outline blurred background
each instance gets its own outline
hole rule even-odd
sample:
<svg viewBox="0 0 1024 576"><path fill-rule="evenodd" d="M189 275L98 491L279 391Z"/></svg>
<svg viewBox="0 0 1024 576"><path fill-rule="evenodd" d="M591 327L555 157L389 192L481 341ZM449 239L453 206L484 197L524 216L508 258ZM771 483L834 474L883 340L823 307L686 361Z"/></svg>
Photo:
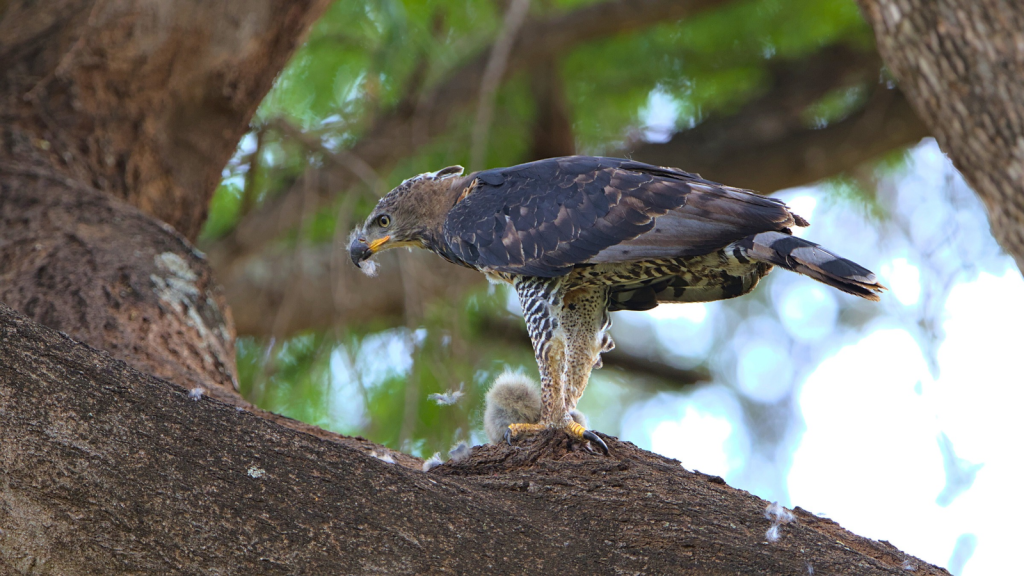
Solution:
<svg viewBox="0 0 1024 576"><path fill-rule="evenodd" d="M618 347L593 376L581 406L592 426L768 499L826 516L861 535L884 540L958 575L998 573L1011 564L1015 520L1024 510L1014 494L1022 426L1014 411L1024 403L1019 363L1024 294L1022 275L991 237L983 207L918 121L874 52L872 34L852 0L642 2L626 17L589 0L371 0L336 2L277 81L224 173L201 241L226 289L240 335L237 352L242 393L263 408L424 458L462 441L481 444L483 396L496 375L509 368L537 374L515 295L427 253L388 253L379 278L366 279L351 265L345 248L348 232L388 190L410 176L459 163L471 171L576 153L621 156L696 172L707 178L775 195L813 224L798 233L874 270L890 289L878 304L857 299L794 274L775 272L750 295L731 302L664 306L646 313L616 312L612 332Z"/></svg>

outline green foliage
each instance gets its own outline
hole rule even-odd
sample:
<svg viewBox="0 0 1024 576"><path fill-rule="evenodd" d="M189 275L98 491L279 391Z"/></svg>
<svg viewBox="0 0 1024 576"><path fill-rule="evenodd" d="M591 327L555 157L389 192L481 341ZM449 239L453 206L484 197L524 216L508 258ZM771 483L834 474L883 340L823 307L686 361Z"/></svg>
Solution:
<svg viewBox="0 0 1024 576"><path fill-rule="evenodd" d="M698 122L713 112L725 112L742 104L758 93L767 78L767 65L772 58L798 58L825 45L841 42L860 44L870 41L870 31L860 17L854 3L842 0L761 0L731 3L721 9L678 23L667 23L645 31L584 46L563 57L563 76L575 116L575 128L581 151L598 152L626 136L640 121L639 114L652 90L660 87L679 101L683 113L678 120L681 126Z"/></svg>
<svg viewBox="0 0 1024 576"><path fill-rule="evenodd" d="M828 202L844 204L877 221L885 219L887 215L884 207L879 201L873 190L863 182L849 176L837 176L823 182L823 187L827 194L825 198Z"/></svg>
<svg viewBox="0 0 1024 576"><path fill-rule="evenodd" d="M242 394L255 404L281 414L329 429L333 429L328 418L327 407L330 338L323 334L302 334L270 348L250 338L240 338L237 345L239 376Z"/></svg>
<svg viewBox="0 0 1024 576"><path fill-rule="evenodd" d="M410 76L421 67L427 67L435 78L457 64L465 54L474 52L488 41L498 24L498 14L493 3L468 0L379 0L364 2L335 2L314 27L306 43L280 77L261 107L258 117L262 119L284 116L307 128L317 127L330 117L338 117L347 129L358 129L373 111L393 105L401 99Z"/></svg>
<svg viewBox="0 0 1024 576"><path fill-rule="evenodd" d="M720 9L679 22L669 22L640 31L584 44L558 58L579 152L604 153L616 149L642 126L642 112L653 89L664 91L680 104L679 126L695 124L713 113L725 113L758 94L767 78L767 65L771 58L794 58L835 42L870 45L870 32L851 0L750 0L731 3ZM434 83L494 40L501 16L496 3L467 0L378 0L365 2L336 2L315 26L306 43L280 77L257 113L257 125L281 116L321 137L328 147L352 145L379 113L403 99L415 71L427 70L426 86ZM489 167L522 162L530 145L533 106L527 82L521 74L500 89L485 162ZM456 163L468 164L471 127L475 109L463 110L449 131L413 156L402 160L390 174L382 175L390 186L411 175ZM311 160L309 151L267 130L252 198L259 201L287 189ZM203 238L214 239L229 230L238 217L237 192L225 187L219 188ZM536 17L593 3L587 0L565 0L535 7ZM310 238L324 239L336 213L327 209ZM248 159L242 151L229 168L229 176L244 175ZM831 110L827 103L811 119L825 118Z"/></svg>
<svg viewBox="0 0 1024 576"><path fill-rule="evenodd" d="M214 240L231 231L240 216L240 212L243 190L235 180L224 180L218 187L211 201L208 218L204 226L199 242Z"/></svg>
<svg viewBox="0 0 1024 576"><path fill-rule="evenodd" d="M868 97L868 92L864 86L854 86L833 91L811 106L805 111L804 116L808 124L818 128L822 128L834 122L841 120L862 106Z"/></svg>
<svg viewBox="0 0 1024 576"><path fill-rule="evenodd" d="M474 294L464 301L432 303L414 327L345 326L326 334L302 334L280 342L239 339L238 362L243 394L264 408L345 433L358 433L392 447L423 455L441 451L478 430L483 396L492 379L509 364L537 373L527 346L488 341L481 329L485 319L506 314L506 291ZM703 15L581 45L557 58L579 152L612 152L643 128L645 110L655 89L678 103L677 126L693 125L714 113L726 113L764 91L771 59L800 57L825 45L840 42L870 46L871 35L852 0L746 0L731 3ZM254 121L254 134L276 118L285 118L330 149L351 147L382 112L418 94L410 89L422 74L422 86L432 86L494 40L501 22L502 3L473 0L371 0L335 2L316 26L262 104ZM240 216L245 193L256 204L286 190L309 166L323 162L318 153L270 129L264 130L258 152L255 137L247 138L226 170L224 183L218 188L202 238L209 241L228 233ZM511 165L528 159L535 112L527 75L519 74L499 89L486 155L487 166ZM460 111L448 131L380 176L391 186L411 175L458 163L467 165L475 108ZM337 203L310 216L303 230L281 240L300 244L328 241L370 211L374 198L362 186L349 204ZM623 403L627 388L614 373L603 373L584 398L584 408ZM843 117L862 95L844 92L829 96L808 112L808 122L822 124ZM557 0L533 4L534 18L578 8L595 0ZM461 387L466 395L455 406L439 406L426 396ZM862 198L850 182L836 181L835 197ZM618 422L611 416L599 422L602 428L613 432Z"/></svg>
<svg viewBox="0 0 1024 576"><path fill-rule="evenodd" d="M757 0L731 3L718 10L690 19L677 29L687 51L707 62L750 62L760 57L777 56L787 58L799 57L814 48L841 41L870 41L870 31L861 18L855 3L844 0Z"/></svg>

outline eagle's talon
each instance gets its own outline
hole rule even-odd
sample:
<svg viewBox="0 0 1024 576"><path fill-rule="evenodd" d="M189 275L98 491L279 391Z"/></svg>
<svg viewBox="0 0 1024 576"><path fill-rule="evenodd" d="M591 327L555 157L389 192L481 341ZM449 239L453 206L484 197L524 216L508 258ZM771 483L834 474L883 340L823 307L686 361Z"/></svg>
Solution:
<svg viewBox="0 0 1024 576"><path fill-rule="evenodd" d="M588 430L576 421L570 421L565 429L566 433L571 437L580 442L591 442L597 445L606 457L610 454L606 443L592 431Z"/></svg>
<svg viewBox="0 0 1024 576"><path fill-rule="evenodd" d="M512 446L511 437L512 439L512 432L510 427L507 427L503 435L504 439L509 446Z"/></svg>
<svg viewBox="0 0 1024 576"><path fill-rule="evenodd" d="M584 439L594 443L598 445L605 456L609 456L610 454L609 449L605 442L591 430L585 430L582 435Z"/></svg>

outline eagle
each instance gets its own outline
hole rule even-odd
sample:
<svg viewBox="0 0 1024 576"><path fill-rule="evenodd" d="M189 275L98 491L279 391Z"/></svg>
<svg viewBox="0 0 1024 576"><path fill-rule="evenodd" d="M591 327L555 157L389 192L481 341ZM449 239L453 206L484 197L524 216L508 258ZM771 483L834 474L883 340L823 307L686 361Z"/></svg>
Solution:
<svg viewBox="0 0 1024 576"><path fill-rule="evenodd" d="M681 170L620 158L568 156L465 174L459 165L409 178L383 197L363 224L352 232L349 249L353 262L364 269L373 266L372 257L385 249L415 247L429 250L447 261L483 272L491 282L510 284L519 298L540 373L542 408L539 422L511 423L503 433L507 441L548 428L561 429L576 440L593 442L607 455L606 443L572 417L594 367L600 367L602 353L612 349L609 312L621 310L648 310L665 303L706 302L738 297L751 291L774 266L797 272L850 294L877 301L883 288L872 272L809 241L792 235L793 226L809 226L807 221L790 210L782 201L713 182Z"/></svg>

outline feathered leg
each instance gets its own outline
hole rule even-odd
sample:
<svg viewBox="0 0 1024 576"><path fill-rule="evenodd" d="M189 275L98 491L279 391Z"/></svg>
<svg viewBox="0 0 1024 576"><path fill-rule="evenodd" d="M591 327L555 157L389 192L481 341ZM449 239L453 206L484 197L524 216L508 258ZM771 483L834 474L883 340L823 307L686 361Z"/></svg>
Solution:
<svg viewBox="0 0 1024 576"><path fill-rule="evenodd" d="M597 436L577 423L570 414L582 393L596 358L595 348L600 347L605 340L597 334L603 326L608 293L604 290L592 294L588 292L568 296L561 291L561 279L523 278L514 284L522 306L529 334L533 344L541 378L541 419L539 423L514 423L508 426L507 439L547 428L563 429L576 439L595 441L607 454L607 447ZM602 322L593 321L594 314L576 314L577 306L596 309L599 304L605 305L598 316ZM572 306L573 314L562 315L563 306ZM562 325L562 318L574 319L568 328Z"/></svg>
<svg viewBox="0 0 1024 576"><path fill-rule="evenodd" d="M563 328L567 345L567 359L565 369L565 399L567 412L574 410L588 383L590 374L594 367L599 367L601 361L600 354L613 348L610 337L604 333L611 324L607 314L608 302L608 290L602 286L598 288L582 288L568 292L562 296L563 307L571 309L573 313L563 317Z"/></svg>
<svg viewBox="0 0 1024 576"><path fill-rule="evenodd" d="M581 288L561 294L562 308L572 313L562 315L562 330L565 336L566 348L564 374L564 394L567 432L577 439L594 441L606 455L608 451L606 444L598 437L567 416L575 409L588 383L592 369L600 363L600 354L614 347L611 340L605 333L610 324L607 312L608 308L609 292L607 288L603 287Z"/></svg>
<svg viewBox="0 0 1024 576"><path fill-rule="evenodd" d="M565 348L565 341L555 308L558 304L557 297L561 283L560 279L522 278L513 283L520 301L530 338L532 342L541 379L541 413L539 422L511 423L505 435L506 440L526 434L553 427L561 427L566 416L562 375L562 367Z"/></svg>

